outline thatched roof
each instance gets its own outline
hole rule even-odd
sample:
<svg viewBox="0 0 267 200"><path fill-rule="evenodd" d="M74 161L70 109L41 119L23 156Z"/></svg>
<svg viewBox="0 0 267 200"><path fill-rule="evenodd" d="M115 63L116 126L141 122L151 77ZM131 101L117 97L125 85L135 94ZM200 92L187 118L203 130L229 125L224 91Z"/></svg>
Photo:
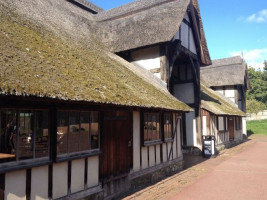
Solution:
<svg viewBox="0 0 267 200"><path fill-rule="evenodd" d="M32 0L23 0L19 1L13 0L8 1L0 0L0 16L1 20L0 27L0 94L5 96L10 95L23 96L44 97L61 100L105 104L172 110L181 111L191 111L189 107L175 98L157 83L151 84L152 80L146 80L130 69L131 63L126 65L113 54L106 51L99 41L97 37L87 30L86 28L95 26L89 22L90 14L87 20L83 20L80 15L83 11L78 12L77 14L73 13L74 6L63 0L54 1L52 0L38 0L34 1L35 10L32 6ZM46 20L47 11L50 13L54 20ZM78 28L70 32L69 24L74 28ZM64 17L69 11L69 18ZM86 33L86 37L82 35L79 33Z"/></svg>
<svg viewBox="0 0 267 200"><path fill-rule="evenodd" d="M190 0L138 0L110 10L104 11L95 15L95 19L103 33L99 33L103 38L104 42L107 43L111 51L115 52L119 52L155 44L165 42L171 41L177 32L188 9L190 4ZM201 47L201 53L205 54L202 59L203 64L211 64L211 63L201 20L198 4L196 4L197 0L194 0L194 5L200 20L199 22L201 30L199 34L201 39L200 43Z"/></svg>
<svg viewBox="0 0 267 200"><path fill-rule="evenodd" d="M201 67L200 70L201 77L209 87L216 86L223 86L242 85L246 84L245 85L248 89L250 88L250 84L247 73L247 65L245 61L239 56L238 56L227 58L215 60L212 61L212 65L205 67Z"/></svg>
<svg viewBox="0 0 267 200"><path fill-rule="evenodd" d="M245 116L247 115L238 108L236 106L233 102L218 92L214 91L206 86L202 81L201 86L201 108L202 108L216 115L220 115L237 116Z"/></svg>
<svg viewBox="0 0 267 200"><path fill-rule="evenodd" d="M94 4L93 3L86 0L66 0L77 5L81 5L93 11L94 13L95 11L95 14L103 11L104 10L100 7Z"/></svg>

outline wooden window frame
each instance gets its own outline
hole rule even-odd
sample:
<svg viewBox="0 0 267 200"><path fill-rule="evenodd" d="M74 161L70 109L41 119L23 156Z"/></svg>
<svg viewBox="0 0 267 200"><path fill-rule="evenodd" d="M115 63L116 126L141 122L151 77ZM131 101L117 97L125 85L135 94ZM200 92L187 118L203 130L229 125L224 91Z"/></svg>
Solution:
<svg viewBox="0 0 267 200"><path fill-rule="evenodd" d="M163 123L162 125L163 129L163 133L162 131L163 134L164 142L172 142L173 140L173 114L171 113L165 112L167 113L163 113L163 121L162 119ZM164 128L165 124L165 115L170 115L170 124L171 128L170 126L171 130L170 130L171 132L171 137L167 138L166 135Z"/></svg>
<svg viewBox="0 0 267 200"><path fill-rule="evenodd" d="M235 119L235 130L238 130L236 131L241 130L242 130L242 117L240 117L236 116Z"/></svg>
<svg viewBox="0 0 267 200"><path fill-rule="evenodd" d="M100 111L94 110L79 110L59 109L55 112L67 112L68 114L68 120L70 116L70 112L78 112L79 114L79 128L80 126L80 114L84 112L88 112L90 117L89 120L89 126L91 129L91 116L92 112L97 112L98 114L98 148L85 150L73 152L70 153L69 150L68 146L69 142L69 132L70 134L69 127L70 125L69 120L67 126L68 126L67 139L67 152L60 155L59 156L57 151L56 154L56 158L55 162L60 162L67 161L75 159L90 157L92 156L99 155L101 154L100 147L100 139L101 141L100 134L100 121L101 123L100 116ZM89 134L90 134L90 130L89 130ZM80 136L80 132L79 130L79 134ZM57 145L56 143L56 147L57 149Z"/></svg>
<svg viewBox="0 0 267 200"><path fill-rule="evenodd" d="M35 158L35 157L23 160L18 160L18 143L16 143L16 160L8 162L4 162L0 164L0 174L5 173L11 171L35 167L46 165L48 165L52 163L51 152L51 141L50 143L51 137L51 126L49 117L51 113L49 109L47 108L38 108L14 107L8 107L6 108L2 108L1 107L0 112L5 111L11 110L15 111L16 115L16 119L17 133L15 134L18 134L19 124L19 113L22 111L30 111L34 113L34 127L36 124L36 112L39 111L47 111L48 113L48 141L48 154L47 156ZM36 149L34 144L33 151L37 150Z"/></svg>

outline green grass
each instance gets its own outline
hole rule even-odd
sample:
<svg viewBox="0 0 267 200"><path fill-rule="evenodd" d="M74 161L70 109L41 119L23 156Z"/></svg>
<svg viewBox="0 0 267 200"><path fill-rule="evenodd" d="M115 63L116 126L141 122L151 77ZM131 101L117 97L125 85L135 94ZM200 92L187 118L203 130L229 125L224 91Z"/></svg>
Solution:
<svg viewBox="0 0 267 200"><path fill-rule="evenodd" d="M247 133L250 134L262 134L267 135L267 120L256 120L254 121L247 121Z"/></svg>

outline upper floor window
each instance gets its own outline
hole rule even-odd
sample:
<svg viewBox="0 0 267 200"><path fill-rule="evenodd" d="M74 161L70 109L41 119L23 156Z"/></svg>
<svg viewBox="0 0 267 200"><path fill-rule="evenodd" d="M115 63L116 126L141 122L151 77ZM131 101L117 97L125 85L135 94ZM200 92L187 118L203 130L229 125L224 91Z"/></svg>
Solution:
<svg viewBox="0 0 267 200"><path fill-rule="evenodd" d="M0 121L1 125L0 136L0 162L18 161L22 160L31 159L35 159L49 156L49 139L48 110L23 110L7 109L5 110L1 110Z"/></svg>
<svg viewBox="0 0 267 200"><path fill-rule="evenodd" d="M99 112L89 112L67 111L58 111L57 114L57 154L59 155L78 152L99 149Z"/></svg>

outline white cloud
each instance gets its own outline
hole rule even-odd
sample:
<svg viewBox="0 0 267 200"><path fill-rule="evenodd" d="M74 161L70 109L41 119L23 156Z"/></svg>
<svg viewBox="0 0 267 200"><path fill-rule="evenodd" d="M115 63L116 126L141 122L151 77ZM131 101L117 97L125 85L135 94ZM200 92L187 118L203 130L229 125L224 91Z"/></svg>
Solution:
<svg viewBox="0 0 267 200"><path fill-rule="evenodd" d="M243 56L246 61L248 65L249 66L253 67L257 69L259 69L257 68L263 69L264 65L264 60L267 60L267 48L263 48L265 49L259 49L247 50L243 50L234 52L230 52L230 55L233 56L241 55L242 57L242 53L243 51Z"/></svg>
<svg viewBox="0 0 267 200"><path fill-rule="evenodd" d="M267 22L267 9L265 9L257 13L255 13L246 18L246 21L251 22L262 23ZM238 19L240 19L239 17Z"/></svg>

